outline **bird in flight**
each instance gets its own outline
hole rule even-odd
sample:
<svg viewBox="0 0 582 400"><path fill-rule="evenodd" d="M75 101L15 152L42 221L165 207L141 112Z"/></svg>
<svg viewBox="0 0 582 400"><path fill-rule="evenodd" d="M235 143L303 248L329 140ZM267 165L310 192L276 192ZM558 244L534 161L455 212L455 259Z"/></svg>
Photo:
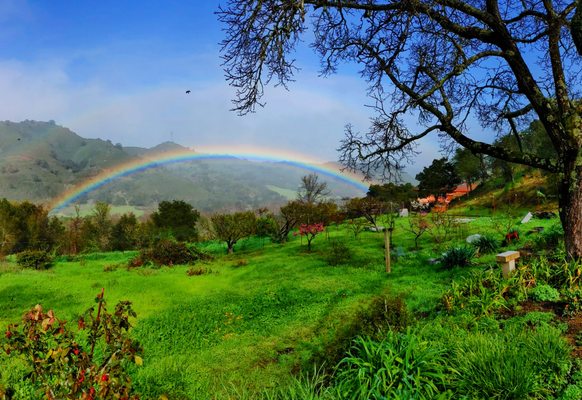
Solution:
<svg viewBox="0 0 582 400"><path fill-rule="evenodd" d="M191 90L185 90L187 91L184 93L189 94L191 93Z"/></svg>

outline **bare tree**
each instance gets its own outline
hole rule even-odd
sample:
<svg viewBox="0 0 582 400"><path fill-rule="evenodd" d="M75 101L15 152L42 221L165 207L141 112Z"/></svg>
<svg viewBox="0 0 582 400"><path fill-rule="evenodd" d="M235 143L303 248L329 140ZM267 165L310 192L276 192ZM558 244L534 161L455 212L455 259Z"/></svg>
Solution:
<svg viewBox="0 0 582 400"><path fill-rule="evenodd" d="M340 149L343 165L371 176L378 173L388 178L397 173L416 150L414 142L430 134L438 134L449 146L455 142L477 154L484 154L510 162L531 166L559 174L559 193L560 215L565 231L566 248L571 256L582 259L582 104L579 97L581 59L575 48L573 38L580 44L580 13L574 0L290 0L230 0L218 13L226 32L222 51L227 81L236 88L235 110L244 113L254 110L263 95L263 85L271 81L284 87L293 77L295 66L291 54L307 27L309 15L313 26L313 47L321 57L323 75L334 73L341 62L352 62L360 65L362 78L368 82L376 113L367 132L361 134L348 125ZM516 151L493 142L496 134L511 132L517 142L521 144L520 129L534 119L540 120L557 154L556 158L547 158L521 145ZM470 135L477 125L491 137L481 142ZM418 129L404 125L404 116L418 117Z"/></svg>
<svg viewBox="0 0 582 400"><path fill-rule="evenodd" d="M300 202L313 205L314 204L322 202L330 193L327 186L327 183L319 181L319 175L312 173L302 177L300 186L297 195Z"/></svg>

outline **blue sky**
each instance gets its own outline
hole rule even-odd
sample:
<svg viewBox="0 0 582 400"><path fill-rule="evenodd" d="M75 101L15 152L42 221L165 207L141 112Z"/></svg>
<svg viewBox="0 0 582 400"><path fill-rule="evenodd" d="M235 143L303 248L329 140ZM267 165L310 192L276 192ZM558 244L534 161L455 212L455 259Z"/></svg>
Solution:
<svg viewBox="0 0 582 400"><path fill-rule="evenodd" d="M229 110L234 91L225 83L220 65L219 50L222 31L214 15L220 1L48 1L0 0L0 119L18 121L26 119L53 120L85 137L98 137L128 146L150 147L167 140L196 148L229 146L262 147L303 154L312 159L327 161L337 159L336 149L342 137L345 124L351 123L360 130L366 130L370 114L364 84L352 67L346 67L330 78L319 78L317 57L306 47L299 50L298 59L301 70L289 90L267 87L266 98L267 106L254 114L240 117ZM422 145L423 154L411 168L413 174L438 156L438 144L427 140Z"/></svg>

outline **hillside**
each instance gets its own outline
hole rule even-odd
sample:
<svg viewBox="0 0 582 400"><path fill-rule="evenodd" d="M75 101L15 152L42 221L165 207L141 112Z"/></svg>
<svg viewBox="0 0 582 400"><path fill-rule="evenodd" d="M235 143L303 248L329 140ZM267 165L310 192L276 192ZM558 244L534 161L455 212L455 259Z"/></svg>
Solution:
<svg viewBox="0 0 582 400"><path fill-rule="evenodd" d="M275 207L285 202L290 194L296 191L301 177L311 171L283 162L256 162L233 157L211 158L202 159L157 166L113 181L79 199L81 203L104 201L114 205L138 207L153 210L161 200L181 199L189 202L199 210L209 212L224 209L246 209L267 206ZM166 142L151 148L127 147L100 139L86 139L52 122L27 121L17 123L6 121L0 123L0 198L19 201L48 202L105 170L114 170L120 165L145 159L155 159L169 153L188 149L175 143ZM362 191L341 180L326 175L323 179L328 182L333 197L350 197L362 195ZM64 209L65 213L73 211Z"/></svg>

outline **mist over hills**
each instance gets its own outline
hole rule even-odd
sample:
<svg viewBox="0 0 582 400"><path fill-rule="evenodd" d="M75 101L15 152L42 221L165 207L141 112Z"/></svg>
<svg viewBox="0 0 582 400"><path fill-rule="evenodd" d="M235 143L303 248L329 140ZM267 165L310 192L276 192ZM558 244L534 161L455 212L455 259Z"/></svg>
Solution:
<svg viewBox="0 0 582 400"><path fill-rule="evenodd" d="M78 202L104 201L114 205L125 205L153 209L160 201L178 199L189 202L197 209L207 212L232 209L249 209L267 206L276 207L294 196L301 178L311 171L285 162L254 161L233 157L207 158L159 166L116 179L104 186L83 196ZM113 169L119 165L141 159L151 159L169 152L174 152L188 149L173 142L162 143L152 148L124 147L108 140L83 138L74 132L52 122L26 121L18 122L0 121L0 197L18 201L49 202L66 191L107 169ZM363 196L363 191L346 182L331 176L320 176L329 186L332 198Z"/></svg>

